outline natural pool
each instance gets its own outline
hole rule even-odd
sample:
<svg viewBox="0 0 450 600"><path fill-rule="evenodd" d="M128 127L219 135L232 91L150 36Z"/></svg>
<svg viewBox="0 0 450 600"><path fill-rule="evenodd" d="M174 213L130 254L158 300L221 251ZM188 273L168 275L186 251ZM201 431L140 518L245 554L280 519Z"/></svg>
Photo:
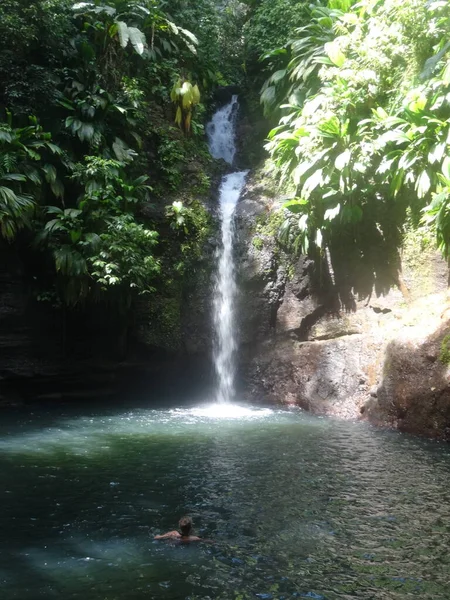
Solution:
<svg viewBox="0 0 450 600"><path fill-rule="evenodd" d="M2 412L0 430L1 489L0 494L0 596L2 600L79 599L85 600L200 599L289 598L442 599L450 597L450 448L446 445L362 425L311 417L298 411L259 409L244 411L239 418L222 418L194 409L72 407ZM154 534L174 528L180 515L192 514L197 534L216 540L212 545L177 546L151 540Z"/></svg>

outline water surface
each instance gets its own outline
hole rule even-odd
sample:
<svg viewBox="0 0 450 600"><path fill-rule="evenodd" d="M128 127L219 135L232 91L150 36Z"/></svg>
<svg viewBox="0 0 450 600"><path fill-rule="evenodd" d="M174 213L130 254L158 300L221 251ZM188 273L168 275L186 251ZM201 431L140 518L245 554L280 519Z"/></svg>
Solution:
<svg viewBox="0 0 450 600"><path fill-rule="evenodd" d="M1 488L0 493L0 596L2 600L79 599L85 600L196 599L286 599L290 598L449 599L450 558L448 552L450 538L449 513L450 450L446 445L355 424L311 417L295 411L261 409L244 411L236 418L225 411L221 417L200 409L138 409L81 408L2 412L0 431ZM186 513L193 516L197 534L216 540L214 544L181 546L151 540L154 534L175 528L178 518Z"/></svg>

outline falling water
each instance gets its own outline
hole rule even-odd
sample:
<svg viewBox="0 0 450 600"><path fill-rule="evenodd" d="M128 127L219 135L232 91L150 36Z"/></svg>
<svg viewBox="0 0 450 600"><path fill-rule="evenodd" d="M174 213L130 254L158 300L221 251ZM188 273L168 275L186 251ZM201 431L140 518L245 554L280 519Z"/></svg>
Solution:
<svg viewBox="0 0 450 600"><path fill-rule="evenodd" d="M233 220L236 205L245 182L247 171L231 173L222 178L219 194L219 199L221 218L221 246L219 251L217 280L214 292L214 325L215 331L214 362L218 380L217 402L222 403L230 402L233 398L234 392L236 340L234 322L234 307L236 292L235 272L233 254L234 225ZM233 96L230 103L216 112L207 128L210 152L214 158L223 158L227 163L232 164L236 152L235 137L235 122L238 106L237 96Z"/></svg>
<svg viewBox="0 0 450 600"><path fill-rule="evenodd" d="M206 128L208 139L210 152L213 157L218 159L223 158L230 166L233 162L236 150L235 141L235 125L239 104L235 94L230 103L220 109L213 115L212 119Z"/></svg>

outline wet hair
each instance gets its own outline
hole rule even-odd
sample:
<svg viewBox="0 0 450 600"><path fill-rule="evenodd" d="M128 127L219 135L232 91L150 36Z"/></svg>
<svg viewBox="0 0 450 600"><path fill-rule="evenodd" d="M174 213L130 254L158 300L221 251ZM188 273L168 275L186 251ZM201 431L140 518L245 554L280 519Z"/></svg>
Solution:
<svg viewBox="0 0 450 600"><path fill-rule="evenodd" d="M182 535L187 537L190 533L192 528L192 520L189 516L185 516L180 519L179 523L179 527Z"/></svg>

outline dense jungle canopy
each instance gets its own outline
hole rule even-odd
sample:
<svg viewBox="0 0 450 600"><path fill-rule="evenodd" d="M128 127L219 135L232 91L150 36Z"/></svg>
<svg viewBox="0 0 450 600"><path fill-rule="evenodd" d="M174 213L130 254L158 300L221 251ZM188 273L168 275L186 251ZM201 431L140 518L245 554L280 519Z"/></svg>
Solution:
<svg viewBox="0 0 450 600"><path fill-rule="evenodd" d="M35 298L65 310L99 302L112 307L125 321L138 295L167 287L175 296L183 280L193 273L213 224L201 201L214 180L215 167L205 145L204 125L212 109L215 89L229 85L238 86L253 123L262 121L265 140L256 134L253 143L266 148L272 172L290 192L279 240L291 251L327 255L337 269L343 256L348 267L372 269L375 259L393 262L406 223L417 228L426 244L434 237L446 257L450 249L450 8L447 0L331 0L312 3L284 0L215 1L211 0L121 0L76 2L68 0L3 0L0 6L0 225L2 253L22 266Z"/></svg>

